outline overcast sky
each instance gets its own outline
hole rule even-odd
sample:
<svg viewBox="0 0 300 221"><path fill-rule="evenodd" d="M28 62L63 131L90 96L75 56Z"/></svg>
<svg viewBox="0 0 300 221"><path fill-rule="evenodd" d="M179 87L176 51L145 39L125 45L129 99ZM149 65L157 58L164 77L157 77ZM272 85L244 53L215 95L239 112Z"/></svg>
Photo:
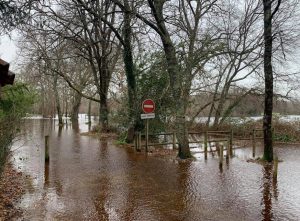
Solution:
<svg viewBox="0 0 300 221"><path fill-rule="evenodd" d="M10 63L10 70L13 71L17 69L16 65L15 64L18 58L17 57L17 48L13 40L6 36L1 36L0 39L0 58Z"/></svg>
<svg viewBox="0 0 300 221"><path fill-rule="evenodd" d="M0 36L0 58L10 63L10 70L16 73L18 73L18 68L17 64L19 59L21 59L17 54L17 49L15 41L13 41L17 39L17 35L15 34L14 33L12 39L6 36ZM295 97L299 97L299 90L295 88L299 88L299 81L297 80L294 82L290 82L286 84L282 84L282 82L275 83L275 88L279 89L278 93L282 93L285 94L287 89L288 91L291 87L295 89L294 90L289 96ZM297 62L300 57L300 55L298 55L296 61L290 63L290 64L287 69L291 72L298 72L299 70L299 63ZM245 79L245 80L240 82L242 85L250 87L257 81L250 78Z"/></svg>

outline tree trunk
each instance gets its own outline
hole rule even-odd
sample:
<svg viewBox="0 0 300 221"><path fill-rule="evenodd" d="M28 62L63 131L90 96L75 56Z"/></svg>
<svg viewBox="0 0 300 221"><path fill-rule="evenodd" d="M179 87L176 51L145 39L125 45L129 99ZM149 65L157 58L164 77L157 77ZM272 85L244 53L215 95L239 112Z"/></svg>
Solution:
<svg viewBox="0 0 300 221"><path fill-rule="evenodd" d="M56 73L54 76L53 88L55 95L55 97L56 109L59 121L59 125L63 125L63 121L62 116L64 114L62 114L60 102L59 95L57 87L58 81L58 76Z"/></svg>
<svg viewBox="0 0 300 221"><path fill-rule="evenodd" d="M172 94L174 105L175 113L175 127L176 133L178 140L179 149L178 150L178 156L183 159L192 157L191 156L188 140L188 134L186 122L185 117L186 111L187 97L183 96L182 91L180 76L181 76L179 65L177 60L176 55L175 49L172 43L170 38L166 37L168 38L163 39L163 44L166 58L167 62L171 88L172 88Z"/></svg>
<svg viewBox="0 0 300 221"><path fill-rule="evenodd" d="M88 124L91 124L91 106L92 102L93 101L89 100L88 109Z"/></svg>
<svg viewBox="0 0 300 221"><path fill-rule="evenodd" d="M68 102L66 98L65 103L65 117L67 120L68 114Z"/></svg>
<svg viewBox="0 0 300 221"><path fill-rule="evenodd" d="M105 56L100 56L99 60L97 58L99 75L100 82L99 86L97 88L100 99L99 116L99 123L101 128L101 132L105 132L104 133L108 132L108 116L109 112L108 107L107 97L110 79L111 77L110 71L108 67L108 62L109 64L108 58ZM105 46L106 45L102 45L103 52L104 51L106 51ZM97 74L96 72L95 75Z"/></svg>
<svg viewBox="0 0 300 221"><path fill-rule="evenodd" d="M221 99L220 99L218 103L218 105L215 111L215 115L214 120L213 127L216 128L218 127L222 112L223 107L225 102L225 100Z"/></svg>
<svg viewBox="0 0 300 221"><path fill-rule="evenodd" d="M123 52L123 57L125 68L126 78L127 82L128 104L128 113L129 123L127 141L129 143L133 142L134 137L132 131L140 131L142 123L139 115L140 113L140 109L138 104L136 84L135 68L134 65L132 53L132 43L131 45L132 35L131 18L130 7L127 0L123 2L126 9L124 12L124 23L123 34L124 42L127 42L122 46L124 47Z"/></svg>
<svg viewBox="0 0 300 221"><path fill-rule="evenodd" d="M72 106L71 119L72 123L74 123L78 122L79 106L80 108L81 100L82 96L78 93L76 91L74 98L74 100Z"/></svg>
<svg viewBox="0 0 300 221"><path fill-rule="evenodd" d="M272 9L271 4L272 6L272 0L263 0L264 12L264 47L265 45L264 52L264 64L265 86L265 98L264 115L263 119L264 139L264 159L270 162L273 161L273 153L272 130L272 121L273 99L273 82L272 59Z"/></svg>
<svg viewBox="0 0 300 221"><path fill-rule="evenodd" d="M181 102L180 106L178 106L178 109L176 113L176 123L175 127L176 129L176 134L178 142L178 156L179 158L184 159L192 157L189 146L188 133L186 121L185 116L186 111L184 107L186 106Z"/></svg>
<svg viewBox="0 0 300 221"><path fill-rule="evenodd" d="M221 80L221 76L219 76L219 78L216 84L216 86L214 92L213 98L212 101L214 102L212 102L208 116L207 122L206 123L206 127L209 128L210 124L210 119L211 121L212 114L215 108L215 103L217 99L217 97L219 86Z"/></svg>
<svg viewBox="0 0 300 221"><path fill-rule="evenodd" d="M99 122L101 127L101 131L105 133L108 132L108 109L107 98L107 94L105 93L101 93L100 96L100 100L99 117Z"/></svg>
<svg viewBox="0 0 300 221"><path fill-rule="evenodd" d="M100 89L99 93L100 99L100 117L99 117L101 129L102 132L107 133L108 131L108 114L109 114L107 98L109 85L110 79L111 78L109 69L108 68L108 62L109 64L107 57L103 56L101 58L101 65L98 65L99 68L100 66Z"/></svg>
<svg viewBox="0 0 300 221"><path fill-rule="evenodd" d="M41 90L42 102L41 109L42 117L45 118L47 117L45 110L45 90L44 86L41 86Z"/></svg>
<svg viewBox="0 0 300 221"><path fill-rule="evenodd" d="M181 81L179 80L181 75L179 66L177 61L175 49L173 45L167 39L167 42L163 42L164 49L168 67L168 71L171 84L173 101L174 102L175 116L175 128L179 147L178 152L178 156L183 159L192 157L191 156L188 140L188 134L186 122L185 118L186 110L185 106L187 101L185 96L182 95Z"/></svg>
<svg viewBox="0 0 300 221"><path fill-rule="evenodd" d="M228 94L230 87L230 83L228 82L226 82L222 90L222 93L220 95L217 107L215 111L215 117L213 126L217 128L220 123L222 116L223 118L223 113L225 104Z"/></svg>
<svg viewBox="0 0 300 221"><path fill-rule="evenodd" d="M151 9L156 21L158 29L160 30L160 36L163 46L167 63L167 70L169 75L171 90L172 88L172 96L174 104L175 113L175 128L178 141L179 148L178 153L178 157L183 159L192 157L191 156L188 140L188 134L186 122L185 118L186 110L186 105L188 101L183 94L184 89L182 86L184 73L181 72L179 63L176 56L176 51L173 43L171 39L170 34L167 29L165 25L165 20L163 14L163 6L166 1L152 1L148 0Z"/></svg>

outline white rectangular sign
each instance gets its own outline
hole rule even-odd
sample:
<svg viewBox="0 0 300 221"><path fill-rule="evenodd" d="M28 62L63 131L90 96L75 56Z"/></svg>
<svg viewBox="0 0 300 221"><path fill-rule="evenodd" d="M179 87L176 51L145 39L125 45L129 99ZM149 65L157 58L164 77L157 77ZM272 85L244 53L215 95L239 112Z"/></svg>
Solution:
<svg viewBox="0 0 300 221"><path fill-rule="evenodd" d="M150 119L155 118L155 113L150 113L146 114L141 114L141 119Z"/></svg>

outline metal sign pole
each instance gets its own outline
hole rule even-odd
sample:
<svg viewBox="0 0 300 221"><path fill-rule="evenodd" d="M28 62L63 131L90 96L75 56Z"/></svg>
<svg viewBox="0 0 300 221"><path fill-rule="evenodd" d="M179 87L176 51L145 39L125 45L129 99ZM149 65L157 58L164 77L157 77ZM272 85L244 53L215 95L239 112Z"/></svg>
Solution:
<svg viewBox="0 0 300 221"><path fill-rule="evenodd" d="M148 143L149 129L149 119L146 119L146 135L145 133L146 137L145 148L146 154L148 151Z"/></svg>

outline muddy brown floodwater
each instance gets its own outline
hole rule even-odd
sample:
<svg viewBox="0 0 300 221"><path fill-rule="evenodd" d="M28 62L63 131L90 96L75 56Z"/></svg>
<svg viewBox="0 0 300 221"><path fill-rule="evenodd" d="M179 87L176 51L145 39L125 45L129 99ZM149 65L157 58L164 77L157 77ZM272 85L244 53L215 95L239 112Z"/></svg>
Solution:
<svg viewBox="0 0 300 221"><path fill-rule="evenodd" d="M92 137L82 136L78 133L88 131L86 123L81 123L77 129L70 126L61 130L51 120L27 120L23 136L13 147L16 167L28 176L25 188L26 192L19 205L25 211L21 220L118 220L159 221L234 220L300 220L300 147L286 146L277 148L277 155L284 161L279 163L278 178L277 182L272 179L272 166L264 166L254 163L245 162L251 157L251 148L235 150L234 157L224 164L223 170L219 169L217 156L209 155L206 162L202 154L195 154L198 160L182 162L146 155L142 153L136 153L129 149L118 147L111 140L100 140ZM45 166L44 157L44 136L50 134L50 163ZM259 148L256 153L262 154Z"/></svg>

